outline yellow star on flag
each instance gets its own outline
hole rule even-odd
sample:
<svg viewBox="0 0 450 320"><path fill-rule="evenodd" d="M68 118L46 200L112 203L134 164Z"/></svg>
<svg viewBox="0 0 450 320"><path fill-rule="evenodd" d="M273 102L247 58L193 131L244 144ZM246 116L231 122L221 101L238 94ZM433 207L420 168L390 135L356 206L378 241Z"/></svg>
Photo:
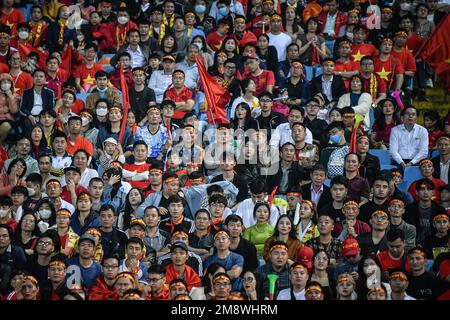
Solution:
<svg viewBox="0 0 450 320"><path fill-rule="evenodd" d="M94 83L95 78L91 78L90 74L88 74L88 77L82 80L84 81L82 82L93 85Z"/></svg>
<svg viewBox="0 0 450 320"><path fill-rule="evenodd" d="M361 61L362 57L364 57L363 53L362 55L359 49L358 52L356 54L352 55L354 61L359 61L357 62Z"/></svg>
<svg viewBox="0 0 450 320"><path fill-rule="evenodd" d="M9 21L6 21L6 25L11 28L14 26L14 23L10 23Z"/></svg>
<svg viewBox="0 0 450 320"><path fill-rule="evenodd" d="M389 80L388 77L391 72L389 70L389 72L385 70L384 66L380 72L376 72L379 76L380 78L388 81Z"/></svg>
<svg viewBox="0 0 450 320"><path fill-rule="evenodd" d="M445 60L445 62L450 64L450 58L447 58L449 59Z"/></svg>

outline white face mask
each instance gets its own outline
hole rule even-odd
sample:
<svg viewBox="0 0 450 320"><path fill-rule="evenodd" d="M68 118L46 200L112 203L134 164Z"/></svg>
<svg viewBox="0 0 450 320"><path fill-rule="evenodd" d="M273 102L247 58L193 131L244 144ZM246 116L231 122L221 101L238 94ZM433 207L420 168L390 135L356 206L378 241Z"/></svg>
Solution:
<svg viewBox="0 0 450 320"><path fill-rule="evenodd" d="M200 49L198 50L202 50L203 44L201 43L194 43L194 45L195 45Z"/></svg>
<svg viewBox="0 0 450 320"><path fill-rule="evenodd" d="M353 40L353 33L347 32L346 35L349 39Z"/></svg>
<svg viewBox="0 0 450 320"><path fill-rule="evenodd" d="M0 209L0 218L4 218L9 214L9 210L6 210Z"/></svg>
<svg viewBox="0 0 450 320"><path fill-rule="evenodd" d="M34 196L35 194L35 190L32 188L27 188L28 192L29 197L30 196Z"/></svg>
<svg viewBox="0 0 450 320"><path fill-rule="evenodd" d="M45 219L45 220L50 218L51 214L51 210L47 209L41 209L40 211L39 209L39 214L41 218L41 219Z"/></svg>
<svg viewBox="0 0 450 320"><path fill-rule="evenodd" d="M10 90L11 86L11 83L9 82L5 83L7 82L3 83L2 82L1 87L2 91L6 91Z"/></svg>
<svg viewBox="0 0 450 320"><path fill-rule="evenodd" d="M82 126L86 126L90 123L90 119L88 118L82 117Z"/></svg>
<svg viewBox="0 0 450 320"><path fill-rule="evenodd" d="M119 18L118 16L118 20L117 18L119 24L123 25L127 23L129 20L129 18L124 16L120 16Z"/></svg>
<svg viewBox="0 0 450 320"><path fill-rule="evenodd" d="M81 35L77 35L77 40L80 42L84 40L85 38L83 34L79 34Z"/></svg>
<svg viewBox="0 0 450 320"><path fill-rule="evenodd" d="M29 35L28 31L20 31L18 34L18 35L21 40L25 40L28 39Z"/></svg>
<svg viewBox="0 0 450 320"><path fill-rule="evenodd" d="M104 108L99 108L96 110L96 114L99 116L106 116L108 112L108 110Z"/></svg>

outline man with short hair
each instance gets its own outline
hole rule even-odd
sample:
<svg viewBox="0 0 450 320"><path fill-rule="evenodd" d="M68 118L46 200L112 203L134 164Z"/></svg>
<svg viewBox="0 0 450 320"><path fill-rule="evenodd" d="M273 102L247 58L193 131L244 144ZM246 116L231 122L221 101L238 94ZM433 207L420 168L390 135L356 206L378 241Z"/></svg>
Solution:
<svg viewBox="0 0 450 320"><path fill-rule="evenodd" d="M137 67L132 69L132 77L134 85L129 87L128 92L129 92L130 106L131 109L135 115L137 125L142 128L147 120L146 115L147 110L148 112L148 107L156 105L156 101L155 92L152 88L145 86L146 75L145 74L145 69L141 67Z"/></svg>
<svg viewBox="0 0 450 320"><path fill-rule="evenodd" d="M214 263L220 264L225 270L227 274L231 277L233 283L233 287L236 291L240 286L240 276L242 272L244 260L243 256L231 251L230 250L230 235L225 231L221 230L216 233L214 237L214 245L216 253L206 259L204 263L205 268Z"/></svg>
<svg viewBox="0 0 450 320"><path fill-rule="evenodd" d="M167 232L172 234L175 227L182 228L189 231L187 232L193 232L194 224L192 220L185 217L184 212L185 203L184 199L177 194L176 194L169 197L168 202L168 211L170 215L169 217L162 219L159 225L159 229Z"/></svg>
<svg viewBox="0 0 450 320"><path fill-rule="evenodd" d="M429 139L427 130L423 127L417 124L418 110L412 106L406 106L402 111L403 123L396 126L391 129L389 147L390 153L394 161L403 168L408 166L417 165L420 161L428 156L428 149Z"/></svg>
<svg viewBox="0 0 450 320"><path fill-rule="evenodd" d="M265 297L269 297L269 280L267 276L271 274L277 275L278 277L275 288L274 297L277 297L281 291L290 287L289 269L288 258L288 251L287 244L282 241L273 241L270 246L269 253L270 261L267 263L257 268L255 271L263 276L263 283L262 288Z"/></svg>
<svg viewBox="0 0 450 320"><path fill-rule="evenodd" d="M116 218L114 207L107 204L103 204L100 209L99 212L100 227L99 228L101 235L100 240L102 248L104 252L104 256L111 256L114 254L119 256L119 258L123 258L125 255L125 248L127 239L127 235L122 231L115 227L117 216Z"/></svg>
<svg viewBox="0 0 450 320"><path fill-rule="evenodd" d="M292 38L289 35L282 31L282 17L278 14L273 14L270 18L270 32L267 34L269 38L269 45L273 45L277 49L278 57L278 62L282 62L286 60L286 49L288 45L292 42Z"/></svg>
<svg viewBox="0 0 450 320"><path fill-rule="evenodd" d="M357 239L363 255L371 253L375 253L379 251L383 251L388 249L387 244L387 240L386 235L389 224L389 218L386 212L381 210L377 210L372 213L371 218L369 222L373 231L365 233L358 235Z"/></svg>
<svg viewBox="0 0 450 320"><path fill-rule="evenodd" d="M301 193L304 199L309 200L316 205L317 210L321 211L322 208L333 201L330 191L330 187L329 187L324 184L327 176L327 169L320 164L316 164L310 171L310 176L311 182L302 186L301 189Z"/></svg>
<svg viewBox="0 0 450 320"><path fill-rule="evenodd" d="M62 209L66 209L70 211L72 214L75 210L75 208L73 204L64 200L61 196L63 189L62 189L60 181L56 179L51 179L47 181L45 189L45 193L46 193L50 201L54 206L56 211L57 210Z"/></svg>
<svg viewBox="0 0 450 320"><path fill-rule="evenodd" d="M448 185L450 182L450 135L445 133L439 137L436 142L437 150L439 151L439 155L435 156L431 160L433 164L434 170L433 176L442 180Z"/></svg>
<svg viewBox="0 0 450 320"><path fill-rule="evenodd" d="M185 59L181 62L177 64L177 68L181 70L185 73L185 84L188 89L192 90L196 90L197 87L200 80L198 69L196 62L196 56L200 53L200 49L194 44L192 44L187 47L187 54Z"/></svg>
<svg viewBox="0 0 450 320"><path fill-rule="evenodd" d="M230 236L230 245L229 247L231 251L245 257L242 268L242 274L249 270L255 270L258 266L257 251L255 245L242 237L244 226L242 218L235 214L233 214L228 216L225 220L224 224L224 228Z"/></svg>
<svg viewBox="0 0 450 320"><path fill-rule="evenodd" d="M79 254L73 257L68 260L68 265L78 267L81 275L81 279L85 288L89 289L94 284L96 280L102 273L101 265L97 262L94 259L96 242L94 236L87 234L83 234L80 238L78 242L78 248Z"/></svg>
<svg viewBox="0 0 450 320"><path fill-rule="evenodd" d="M68 167L64 169L64 172L66 184L62 189L61 198L70 203L76 207L77 199L78 195L83 192L88 193L87 189L79 184L81 178L81 174L80 170L76 167L72 166L73 167Z"/></svg>
<svg viewBox="0 0 450 320"><path fill-rule="evenodd" d="M13 204L11 197L7 196L4 196L0 197L0 224L9 226L12 230L13 231L15 231L17 226L17 222L15 220L12 215L12 211L11 211Z"/></svg>
<svg viewBox="0 0 450 320"><path fill-rule="evenodd" d="M77 115L75 116L71 116L68 120L68 124L67 122L68 129L67 146L66 150L69 155L74 156L77 151L82 150L86 151L92 158L93 154L93 146L91 142L81 135L82 123L82 118Z"/></svg>
<svg viewBox="0 0 450 320"><path fill-rule="evenodd" d="M344 164L345 158L349 151L349 146L346 140L345 135L345 127L343 122L339 121L336 121L331 123L328 127L328 132L331 145L321 150L320 163L328 168L328 177L333 178L339 175L344 175Z"/></svg>
<svg viewBox="0 0 450 320"><path fill-rule="evenodd" d="M170 55L167 55L162 58L162 62L163 70L158 70L153 72L148 83L148 87L154 90L156 98L156 103L161 104L164 98L165 93L172 83L172 75L176 65L176 61L174 57Z"/></svg>
<svg viewBox="0 0 450 320"><path fill-rule="evenodd" d="M341 96L346 93L345 84L343 79L340 75L335 75L335 61L331 58L326 58L322 60L323 74L316 77L312 79L311 86L311 96L314 96L318 93L322 93L328 100L330 102L338 101Z"/></svg>
<svg viewBox="0 0 450 320"><path fill-rule="evenodd" d="M171 283L172 280L180 278L184 279L187 284L188 290L190 290L194 287L201 287L201 280L199 276L195 270L186 264L188 256L188 250L186 244L178 241L173 243L171 247L171 258L172 262L167 266L166 271L166 283Z"/></svg>
<svg viewBox="0 0 450 320"><path fill-rule="evenodd" d="M103 67L99 63L95 62L95 58L97 54L98 48L95 44L91 43L85 44L83 62L79 65L74 73L75 80L77 89L82 93L88 92L94 85L95 76L98 71L103 71Z"/></svg>
<svg viewBox="0 0 450 320"><path fill-rule="evenodd" d="M389 271L395 268L401 268L410 271L410 266L405 249L405 236L404 232L400 229L394 229L388 231L386 235L387 243L388 250L382 251L377 254L378 259L380 262L382 271L385 277L388 277Z"/></svg>
<svg viewBox="0 0 450 320"><path fill-rule="evenodd" d="M346 199L343 204L342 211L346 219L343 221L336 222L333 232L338 239L342 241L346 239L350 236L356 238L360 234L365 233L371 231L370 226L366 223L358 219L360 210L359 209L359 203L352 199Z"/></svg>
<svg viewBox="0 0 450 320"><path fill-rule="evenodd" d="M377 210L382 210L387 212L388 208L389 188L389 181L386 176L381 175L376 177L372 185L372 192L373 196L372 200L367 202L361 206L360 211L359 219L367 224L369 222L371 213Z"/></svg>
<svg viewBox="0 0 450 320"><path fill-rule="evenodd" d="M388 209L390 216L390 225L389 227L391 231L397 229L402 230L405 236L405 250L407 253L411 249L416 246L416 227L404 221L403 216L405 213L405 205L403 201L399 199L392 199L389 203Z"/></svg>
<svg viewBox="0 0 450 320"><path fill-rule="evenodd" d="M123 44L119 47L117 52L115 56L111 58L110 64L114 67L117 65L118 59L121 53L126 52L131 56L131 68L142 67L146 66L148 63L149 57L151 53L150 48L141 44L140 43L140 34L138 29L129 29L126 33L127 38L127 42Z"/></svg>
<svg viewBox="0 0 450 320"><path fill-rule="evenodd" d="M148 206L144 211L144 215L143 219L147 226L145 231L145 235L143 241L147 248L151 248L154 254L154 260L149 262L153 263L159 258L163 255L169 252L168 246L171 239L171 235L167 232L159 229L159 224L161 220L161 215L160 211L157 207L153 206ZM148 252L147 256L149 260Z"/></svg>
<svg viewBox="0 0 450 320"><path fill-rule="evenodd" d="M26 258L24 250L20 246L12 245L13 237L13 230L9 225L1 223L0 226L0 263L5 267L9 269L9 272L6 272L8 270L1 268L5 273L1 273L2 283L3 285L3 281L8 284L10 283L10 271L15 269L19 269L24 270L26 263ZM6 292L2 292L2 294L6 294Z"/></svg>
<svg viewBox="0 0 450 320"><path fill-rule="evenodd" d="M408 295L406 291L409 285L408 274L404 269L398 268L394 268L389 271L389 284L391 288L391 294L387 296L387 300L416 300L416 299Z"/></svg>
<svg viewBox="0 0 450 320"><path fill-rule="evenodd" d="M276 300L305 300L305 287L307 282L309 278L308 267L302 263L294 262L289 268L289 278L291 282L291 288L284 289L279 292Z"/></svg>
<svg viewBox="0 0 450 320"><path fill-rule="evenodd" d="M86 100L86 109L94 111L97 101L101 99L106 99L110 105L121 104L122 100L117 89L108 86L109 78L108 80L108 75L105 71L102 70L95 72L95 86L90 87L90 93Z"/></svg>
<svg viewBox="0 0 450 320"><path fill-rule="evenodd" d="M176 120L182 120L186 113L192 111L195 103L194 98L194 94L192 90L188 88L185 84L185 79L186 77L184 71L177 69L172 72L172 80L171 84L163 94L163 98L171 100L175 103L175 111L172 118Z"/></svg>
<svg viewBox="0 0 450 320"><path fill-rule="evenodd" d="M275 83L275 77L273 72L269 70L264 70L260 68L260 59L256 53L253 53L245 58L245 65L248 66L249 71L244 74L244 78L251 78L255 82L256 86L256 90L255 95L259 95L264 92L268 92L272 94Z"/></svg>
<svg viewBox="0 0 450 320"><path fill-rule="evenodd" d="M149 267L148 272L148 276L147 280L150 291L147 296L146 300L169 300L169 288L165 285L166 281L166 267L156 264L154 264Z"/></svg>
<svg viewBox="0 0 450 320"><path fill-rule="evenodd" d="M23 159L25 161L27 168L23 178L26 178L29 174L34 173L39 173L38 163L35 159L30 156L31 146L31 139L25 136L21 136L23 137L19 137L15 144L16 156L5 161L3 168L5 172L8 170L10 164L14 159L19 158Z"/></svg>
<svg viewBox="0 0 450 320"><path fill-rule="evenodd" d="M120 272L130 272L135 275L136 280L146 280L148 275L147 272L148 267L141 261L144 248L144 244L142 240L136 237L130 237L126 243L125 255L125 259L122 260L120 264Z"/></svg>
<svg viewBox="0 0 450 320"><path fill-rule="evenodd" d="M331 180L330 185L330 192L332 201L323 206L321 212L326 212L330 213L333 218L333 220L337 222L344 221L345 217L342 212L343 204L347 196L348 190L348 183L347 179L343 176L336 176Z"/></svg>
<svg viewBox="0 0 450 320"><path fill-rule="evenodd" d="M117 300L117 293L114 287L116 281L116 277L119 272L119 259L115 256L105 256L102 262L102 275L97 278L95 282L91 287L87 295L87 300Z"/></svg>
<svg viewBox="0 0 450 320"><path fill-rule="evenodd" d="M339 259L341 261L341 241L331 235L334 228L335 219L328 213L324 212L318 218L317 226L319 232L319 236L311 239L306 242L306 245L312 248L316 254L320 250L325 250L330 258L330 265L335 266Z"/></svg>

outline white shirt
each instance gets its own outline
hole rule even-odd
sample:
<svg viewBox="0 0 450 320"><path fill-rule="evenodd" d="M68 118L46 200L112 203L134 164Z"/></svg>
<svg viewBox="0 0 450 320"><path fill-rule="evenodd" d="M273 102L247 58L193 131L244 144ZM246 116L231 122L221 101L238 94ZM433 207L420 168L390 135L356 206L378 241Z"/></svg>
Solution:
<svg viewBox="0 0 450 320"><path fill-rule="evenodd" d="M334 35L335 33L334 28L335 30L335 26L337 15L337 11L332 17L328 12L325 27L323 33L327 33L329 35Z"/></svg>
<svg viewBox="0 0 450 320"><path fill-rule="evenodd" d="M449 183L448 178L450 163L450 158L446 163L440 162L440 179L444 181L447 185Z"/></svg>
<svg viewBox="0 0 450 320"><path fill-rule="evenodd" d="M98 172L96 170L87 168L81 175L81 178L79 184L80 185L86 188L88 188L90 180L95 177L99 177L98 174Z"/></svg>
<svg viewBox="0 0 450 320"><path fill-rule="evenodd" d="M333 76L328 80L325 80L323 76L322 77L322 90L325 95L326 95L328 100L331 101L333 100L332 90L332 86Z"/></svg>
<svg viewBox="0 0 450 320"><path fill-rule="evenodd" d="M411 164L417 164L421 160L427 158L428 152L428 145L429 143L427 130L422 126L415 124L410 132L406 129L403 123L392 128L390 136L390 153L395 162L399 164L403 162L403 159L411 159Z"/></svg>
<svg viewBox="0 0 450 320"><path fill-rule="evenodd" d="M416 300L416 299L412 297L405 293L405 295L403 299L404 300ZM392 293L387 296L387 300L392 300L392 296L391 298Z"/></svg>
<svg viewBox="0 0 450 320"><path fill-rule="evenodd" d="M276 299L277 300L291 300L291 288L287 288L280 291ZM294 292L294 297L295 295L296 300L306 300L305 297L305 289L301 290L303 291L298 292Z"/></svg>
<svg viewBox="0 0 450 320"><path fill-rule="evenodd" d="M275 147L280 147L286 143L289 142L293 144L295 144L293 139L292 137L291 130L290 126L288 122L280 124L273 132L272 130L271 138L269 144L269 145ZM311 131L307 128L306 129L306 133L305 142L308 144L312 144L313 140Z"/></svg>
<svg viewBox="0 0 450 320"><path fill-rule="evenodd" d="M193 65L189 65L185 59L184 61L180 63L177 65L177 69L178 69L182 70L185 74L185 86L190 89L195 91L197 87L200 79L200 78L197 65L195 62Z"/></svg>
<svg viewBox="0 0 450 320"><path fill-rule="evenodd" d="M257 220L256 219L253 215L253 213L255 205L252 200L251 198L243 200L237 209L236 214L239 215L243 220L243 221L245 228L248 228L256 224ZM269 224L270 224L275 227L279 216L279 212L275 205L271 207L271 212L269 220Z"/></svg>
<svg viewBox="0 0 450 320"><path fill-rule="evenodd" d="M33 89L34 99L34 104L32 110L31 108L30 114L34 116L38 116L43 109L42 104L43 106L43 102L41 94L36 94L38 93L34 90Z"/></svg>
<svg viewBox="0 0 450 320"><path fill-rule="evenodd" d="M313 186L311 183L311 201L317 206L320 200L320 198L323 193L323 188L324 190L323 184L317 193L316 191L315 191Z"/></svg>
<svg viewBox="0 0 450 320"><path fill-rule="evenodd" d="M150 78L148 85L148 87L154 90L155 92L156 103L160 104L163 100L164 93L172 83L172 75L166 75L164 74L164 70L158 70L153 72Z"/></svg>
<svg viewBox="0 0 450 320"><path fill-rule="evenodd" d="M131 56L131 67L133 68L137 67L141 67L145 66L147 62L141 50L139 44L136 51L133 51L129 45L125 52L128 52Z"/></svg>
<svg viewBox="0 0 450 320"><path fill-rule="evenodd" d="M288 45L292 42L292 38L288 35L284 33L281 33L277 35L273 35L271 32L267 34L269 38L269 45L273 45L276 49L278 54L278 60L279 62L287 60L286 59L286 49Z"/></svg>
<svg viewBox="0 0 450 320"><path fill-rule="evenodd" d="M73 214L75 210L75 207L70 203L66 201L61 198L60 201L61 199L61 204L60 209L66 209L68 210Z"/></svg>

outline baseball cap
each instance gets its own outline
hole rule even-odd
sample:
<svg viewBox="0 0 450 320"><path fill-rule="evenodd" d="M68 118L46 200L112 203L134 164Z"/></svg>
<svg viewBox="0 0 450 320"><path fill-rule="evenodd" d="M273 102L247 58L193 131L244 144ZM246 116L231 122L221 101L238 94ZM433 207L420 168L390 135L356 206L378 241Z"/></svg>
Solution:
<svg viewBox="0 0 450 320"><path fill-rule="evenodd" d="M346 257L349 256L353 256L358 254L359 252L359 245L357 240L353 238L348 238L342 242L342 255Z"/></svg>
<svg viewBox="0 0 450 320"><path fill-rule="evenodd" d="M80 169L74 166L71 166L64 168L64 173L66 174L67 172L74 171L81 175L81 173Z"/></svg>
<svg viewBox="0 0 450 320"><path fill-rule="evenodd" d="M86 240L91 241L94 245L95 247L95 238L90 234L83 234L80 238L78 242L79 245L82 241Z"/></svg>
<svg viewBox="0 0 450 320"><path fill-rule="evenodd" d="M313 265L312 259L313 259L314 252L312 248L307 246L302 246L304 247L299 248L297 252L297 256L296 261L304 264L307 266L308 270L311 270Z"/></svg>
<svg viewBox="0 0 450 320"><path fill-rule="evenodd" d="M172 62L176 62L175 58L171 55L165 55L162 59L162 61L167 60L171 60Z"/></svg>
<svg viewBox="0 0 450 320"><path fill-rule="evenodd" d="M188 252L188 251L187 247L185 243L180 241L178 241L174 242L171 246L170 251L172 252L177 248L179 248L187 252Z"/></svg>
<svg viewBox="0 0 450 320"><path fill-rule="evenodd" d="M143 219L139 218L132 218L130 224L130 228L136 225L139 225L140 226L145 230L147 226Z"/></svg>

